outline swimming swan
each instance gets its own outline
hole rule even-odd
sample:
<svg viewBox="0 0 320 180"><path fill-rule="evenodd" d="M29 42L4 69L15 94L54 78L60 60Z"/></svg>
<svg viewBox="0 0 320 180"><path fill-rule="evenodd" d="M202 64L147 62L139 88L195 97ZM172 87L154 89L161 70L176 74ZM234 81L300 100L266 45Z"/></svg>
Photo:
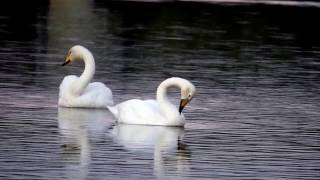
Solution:
<svg viewBox="0 0 320 180"><path fill-rule="evenodd" d="M144 100L134 99L123 102L113 107L108 106L109 109L118 120L119 123L132 124L154 125L169 126L184 126L185 120L183 114L181 113L183 109L191 100L195 93L195 87L192 83L187 80L176 77L172 77L174 78L169 78L162 82L158 87L156 96L157 100ZM178 110L168 99L167 96L167 91L169 87L179 87L181 90L181 97L180 106Z"/></svg>
<svg viewBox="0 0 320 180"><path fill-rule="evenodd" d="M94 82L90 83L94 75L95 71L95 62L93 56L89 50L82 46L76 45L70 49L62 66L66 65L76 60L83 60L85 64L85 68L83 73L78 77L74 75L70 75L65 77L60 85L59 99L58 104L59 106L68 107L95 108L107 108L107 106L113 105L112 91L108 87L102 83L98 82Z"/></svg>

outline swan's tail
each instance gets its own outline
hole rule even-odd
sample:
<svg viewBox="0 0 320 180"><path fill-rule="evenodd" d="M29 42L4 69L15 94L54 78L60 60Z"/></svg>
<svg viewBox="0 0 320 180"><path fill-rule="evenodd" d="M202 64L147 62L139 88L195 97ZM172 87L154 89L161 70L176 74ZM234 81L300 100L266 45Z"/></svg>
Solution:
<svg viewBox="0 0 320 180"><path fill-rule="evenodd" d="M117 118L119 118L119 112L117 107L115 106L107 106L107 107L112 114Z"/></svg>

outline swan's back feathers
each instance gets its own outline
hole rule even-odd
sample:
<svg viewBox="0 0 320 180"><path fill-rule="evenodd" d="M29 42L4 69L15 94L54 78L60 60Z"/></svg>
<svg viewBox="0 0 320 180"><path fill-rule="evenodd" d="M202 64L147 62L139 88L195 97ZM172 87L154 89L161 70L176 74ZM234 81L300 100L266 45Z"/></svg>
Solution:
<svg viewBox="0 0 320 180"><path fill-rule="evenodd" d="M95 82L91 83L86 87L84 91L79 98L79 101L82 101L83 104L87 104L86 106L90 107L107 108L108 105L113 105L112 91L106 86L102 83L98 82Z"/></svg>
<svg viewBox="0 0 320 180"><path fill-rule="evenodd" d="M109 109L114 115L117 119L119 123L132 124L154 125L163 125L176 126L180 126L183 124L175 124L177 123L171 121L161 113L159 105L157 101L155 100L146 100L132 99L119 104L113 107L109 107Z"/></svg>
<svg viewBox="0 0 320 180"><path fill-rule="evenodd" d="M94 108L107 108L108 104L109 106L113 105L112 91L105 85L103 83L97 82L90 83L79 96L77 96L73 95L72 90L72 85L73 85L75 81L79 79L79 77L72 75L68 76L66 76L63 80L60 86L59 99L59 106L68 107L73 107Z"/></svg>

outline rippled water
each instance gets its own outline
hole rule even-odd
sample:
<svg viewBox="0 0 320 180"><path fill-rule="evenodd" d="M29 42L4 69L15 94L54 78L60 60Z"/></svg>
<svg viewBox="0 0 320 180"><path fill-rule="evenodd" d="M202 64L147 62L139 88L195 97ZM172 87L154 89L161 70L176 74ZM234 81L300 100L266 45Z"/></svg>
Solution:
<svg viewBox="0 0 320 180"><path fill-rule="evenodd" d="M157 4L139 3L122 3L103 1L57 0L47 1L32 1L7 4L0 3L0 179L7 179L280 179L318 179L320 175L320 73L320 40L318 22L320 11L316 8L265 6L232 6L186 3L161 3ZM67 67L60 66L69 47L76 44L81 44L89 48L95 55L97 68L94 80L104 82L113 90L115 102L136 98L153 98L158 84L167 77L178 76L191 80L197 86L197 95L184 111L187 121L185 128L146 126L118 125L107 110L66 109L57 107L58 87L65 74L81 74L83 64L75 63ZM170 96L177 101L177 92L173 91Z"/></svg>

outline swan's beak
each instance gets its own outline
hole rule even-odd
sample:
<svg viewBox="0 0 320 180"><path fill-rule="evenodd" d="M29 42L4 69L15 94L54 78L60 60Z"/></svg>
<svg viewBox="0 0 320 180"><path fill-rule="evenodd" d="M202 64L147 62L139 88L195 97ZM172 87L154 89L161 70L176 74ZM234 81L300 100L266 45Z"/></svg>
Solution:
<svg viewBox="0 0 320 180"><path fill-rule="evenodd" d="M72 61L68 59L61 65L64 66L70 63Z"/></svg>
<svg viewBox="0 0 320 180"><path fill-rule="evenodd" d="M71 61L71 57L72 55L70 51L69 51L65 58L65 62L61 65L64 66L70 63Z"/></svg>
<svg viewBox="0 0 320 180"><path fill-rule="evenodd" d="M179 109L179 111L180 115L181 113L184 108L189 102L191 100L187 99L181 99Z"/></svg>

